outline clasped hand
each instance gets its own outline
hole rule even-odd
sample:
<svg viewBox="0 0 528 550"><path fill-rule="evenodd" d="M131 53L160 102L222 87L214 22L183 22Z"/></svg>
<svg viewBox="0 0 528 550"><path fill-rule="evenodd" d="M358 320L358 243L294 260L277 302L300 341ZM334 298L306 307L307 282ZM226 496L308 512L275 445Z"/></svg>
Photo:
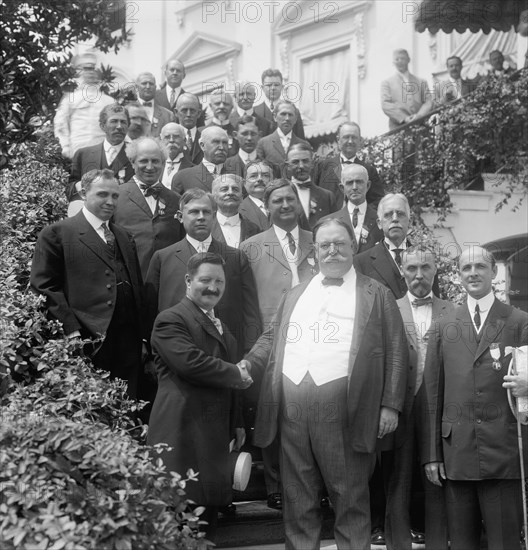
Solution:
<svg viewBox="0 0 528 550"><path fill-rule="evenodd" d="M244 359L235 365L238 367L241 377L242 381L235 387L238 389L247 389L254 382L249 372L251 368L250 363Z"/></svg>

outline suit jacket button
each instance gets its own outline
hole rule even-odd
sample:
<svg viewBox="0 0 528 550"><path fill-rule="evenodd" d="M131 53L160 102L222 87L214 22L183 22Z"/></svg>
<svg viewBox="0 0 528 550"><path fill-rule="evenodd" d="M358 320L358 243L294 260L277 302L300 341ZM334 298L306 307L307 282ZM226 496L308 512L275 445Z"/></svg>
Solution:
<svg viewBox="0 0 528 550"><path fill-rule="evenodd" d="M478 360L475 362L475 366L478 367L479 367L481 363L480 360Z"/></svg>
<svg viewBox="0 0 528 550"><path fill-rule="evenodd" d="M283 275L287 275L288 273L289 272L285 271L284 270Z"/></svg>
<svg viewBox="0 0 528 550"><path fill-rule="evenodd" d="M107 269L106 271L105 269L105 274L108 275L110 275L110 271Z"/></svg>
<svg viewBox="0 0 528 550"><path fill-rule="evenodd" d="M477 419L477 423L479 424L483 421L481 419Z"/></svg>
<svg viewBox="0 0 528 550"><path fill-rule="evenodd" d="M109 284L106 285L107 289L111 289L111 285Z"/></svg>
<svg viewBox="0 0 528 550"><path fill-rule="evenodd" d="M283 288L282 293L286 293L286 289L284 289Z"/></svg>
<svg viewBox="0 0 528 550"><path fill-rule="evenodd" d="M410 349L413 350L414 350L414 346L412 345L410 345Z"/></svg>
<svg viewBox="0 0 528 550"><path fill-rule="evenodd" d="M108 300L110 301L107 301L107 304L109 307L112 306L112 301Z"/></svg>

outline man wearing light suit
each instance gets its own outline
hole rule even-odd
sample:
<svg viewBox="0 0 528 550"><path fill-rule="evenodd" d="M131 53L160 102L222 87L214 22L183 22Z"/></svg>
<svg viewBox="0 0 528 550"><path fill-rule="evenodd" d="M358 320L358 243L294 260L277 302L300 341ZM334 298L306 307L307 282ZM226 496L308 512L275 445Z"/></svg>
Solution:
<svg viewBox="0 0 528 550"><path fill-rule="evenodd" d="M135 170L135 174L133 178L122 186L114 218L116 222L126 228L134 237L136 244L143 278L145 279L150 261L154 252L178 241L184 236L184 230L179 220L175 218L179 205L179 196L162 185L160 181L165 160L165 153L154 139L147 137L142 137L127 145L127 152Z"/></svg>
<svg viewBox="0 0 528 550"><path fill-rule="evenodd" d="M194 188L198 188L210 193L212 190L212 183L214 178L219 175L226 173L224 164L227 158L229 145L227 132L221 128L215 126L206 127L201 133L199 144L203 152L204 156L203 160L197 165L190 168L184 169L175 174L172 181L172 190L181 195L187 191Z"/></svg>
<svg viewBox="0 0 528 550"><path fill-rule="evenodd" d="M425 115L430 112L433 106L433 99L429 91L427 82L409 73L408 68L410 60L408 52L402 48L393 52L393 63L397 70L396 74L381 82L381 104L383 112L389 117L389 130L397 128L401 125Z"/></svg>
<svg viewBox="0 0 528 550"><path fill-rule="evenodd" d="M245 181L245 188L248 195L242 202L239 209L240 214L259 227L260 232L266 231L270 226L269 213L263 201L265 191L267 187L273 179L273 168L271 164L266 161L259 160L251 164L247 167Z"/></svg>
<svg viewBox="0 0 528 550"><path fill-rule="evenodd" d="M368 480L374 465L377 440L396 429L405 394L407 354L403 324L394 299L388 290L374 280L356 273L353 267L353 240L349 227L339 220L331 219L322 222L313 230L320 273L289 291L281 302L275 320L246 357L246 365L251 373L264 372L258 407L254 438L257 445L265 447L280 433L281 473L284 490L283 510L287 549L315 550L320 547L321 527L320 499L325 485L335 511L334 536L339 550L371 550Z"/></svg>
<svg viewBox="0 0 528 550"><path fill-rule="evenodd" d="M284 100L280 100L275 104L274 117L278 127L273 133L259 140L257 147L257 156L271 163L281 170L287 159L287 155L292 146L299 143L303 143L308 145L308 142L296 136L293 130L297 116L295 106L291 102Z"/></svg>
<svg viewBox="0 0 528 550"><path fill-rule="evenodd" d="M72 161L71 185L67 193L70 200L79 200L80 182L82 175L92 170L111 169L119 183L123 183L131 178L134 172L133 168L125 152L125 139L130 121L128 111L121 105L114 103L104 107L99 114L99 126L106 136L101 144L80 148L75 154Z"/></svg>
<svg viewBox="0 0 528 550"><path fill-rule="evenodd" d="M428 479L435 484L445 486L449 535L452 550L479 550L482 526L486 529L488 547L497 550L510 550L519 547L522 518L521 479L516 419L510 409L506 390L501 385L511 359L511 348L528 345L528 314L503 303L495 298L492 283L497 274L497 267L493 255L482 247L474 246L463 251L459 259L459 270L461 282L468 294L467 301L435 324L430 337L424 373L425 396L429 422L426 439L422 451L422 459Z"/></svg>
<svg viewBox="0 0 528 550"><path fill-rule="evenodd" d="M128 382L128 394L132 397L136 396L141 364L142 339L144 335L142 328L142 280L134 240L124 229L110 221L116 207L120 188L111 171L106 169L89 171L83 178L81 193L84 203L82 210L76 215L44 228L38 238L32 263L30 280L32 289L46 297L46 306L50 315L62 323L66 337L99 338L104 335L104 342L84 347L96 367L110 372L111 378L118 377Z"/></svg>
<svg viewBox="0 0 528 550"><path fill-rule="evenodd" d="M315 271L315 262L311 232L301 229L298 224L298 215L301 208L295 188L286 180L275 180L264 191L264 203L269 212L272 225L270 229L253 237L242 243L241 248L247 255L255 278L263 327L267 328L276 314L281 299L294 286L309 279ZM268 507L279 509L282 505L282 493L278 463L278 441L272 441L267 447L262 449L264 468L264 475L268 497ZM249 392L248 397L258 398L256 391L260 386L260 378L256 377L256 390Z"/></svg>
<svg viewBox="0 0 528 550"><path fill-rule="evenodd" d="M261 324L258 307L258 298L253 275L247 257L243 252L212 239L211 231L215 206L209 195L201 189L191 189L181 197L178 215L186 231L186 237L178 242L154 253L148 271L145 282L147 299L149 326L153 323L157 313L171 307L179 302L185 294L185 280L186 266L190 257L197 252L211 252L219 254L225 261L226 279L227 283L225 293L215 309L215 313L227 326L237 341L238 357L250 348L261 332Z"/></svg>
<svg viewBox="0 0 528 550"><path fill-rule="evenodd" d="M145 109L151 123L150 137L159 137L162 129L166 124L177 121L173 111L160 105L155 99L156 87L156 81L154 75L149 72L139 73L136 79L136 88L139 102Z"/></svg>
<svg viewBox="0 0 528 550"><path fill-rule="evenodd" d="M407 389L403 412L400 416L398 427L389 446L394 448L394 453L387 470L388 475L385 526L385 536L388 549L410 550L412 546L411 531L411 489L414 475L423 476L422 472L418 465L419 443L424 440L428 424L427 412L424 401L423 374L430 327L441 317L450 313L454 308L450 302L437 298L432 291L436 269L434 253L426 247L418 246L409 248L402 253L402 267L408 290L407 294L397 301L406 332L409 358ZM425 480L425 536L428 550L447 550L448 544L446 511L444 490ZM423 510L423 500L419 509Z"/></svg>
<svg viewBox="0 0 528 550"><path fill-rule="evenodd" d="M340 186L343 194L347 199L343 207L338 211L321 219L325 219L332 217L342 219L352 230L356 247L356 253L360 253L373 247L379 241L383 239L383 233L377 225L377 213L371 206L367 204L366 197L370 184L368 170L360 164L352 164L344 166L341 175L341 182Z"/></svg>

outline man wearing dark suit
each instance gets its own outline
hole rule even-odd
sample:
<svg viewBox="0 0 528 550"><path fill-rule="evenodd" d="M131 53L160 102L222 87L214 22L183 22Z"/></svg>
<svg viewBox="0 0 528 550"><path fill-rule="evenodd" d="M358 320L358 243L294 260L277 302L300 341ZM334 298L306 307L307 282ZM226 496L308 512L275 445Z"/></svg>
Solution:
<svg viewBox="0 0 528 550"><path fill-rule="evenodd" d="M226 131L228 135L228 143L229 145L228 156L234 156L238 150L239 146L235 137L236 127L231 123L229 118L233 108L233 99L231 95L223 90L219 89L212 92L209 97L209 106L213 116L207 124L208 125L200 127L201 132L205 127L219 127Z"/></svg>
<svg viewBox="0 0 528 550"><path fill-rule="evenodd" d="M440 317L449 314L454 308L450 302L437 298L432 291L436 270L434 252L424 247L419 246L406 249L402 255L402 267L408 290L407 294L397 301L406 332L408 351L408 372L407 389L404 407L390 445L395 450L388 469L387 498L385 525L385 536L388 549L410 550L412 546L411 531L411 489L414 475L423 476L421 468L417 468L418 464L419 443L425 437L428 421L424 400L423 373L430 328ZM444 490L425 480L425 534L428 549L447 550L448 545L446 511ZM424 508L424 503L421 499L421 512Z"/></svg>
<svg viewBox="0 0 528 550"><path fill-rule="evenodd" d="M265 191L267 187L273 179L273 166L266 161L257 161L247 166L245 181L245 188L248 196L242 202L239 209L241 215L258 226L259 232L266 231L270 226L269 213L263 201Z"/></svg>
<svg viewBox="0 0 528 550"><path fill-rule="evenodd" d="M148 444L164 443L172 447L161 455L168 471L185 472L191 468L199 473L198 481L188 483L185 494L196 503L207 507L201 518L208 521L207 538L214 536L218 507L231 503L231 468L229 454L230 440L236 435L236 450L240 449L245 439L245 433L237 405L236 389L243 389L251 385L251 378L243 365L236 365L237 345L227 326L214 316L214 310L222 297L226 284L226 276L223 259L216 254L203 253L190 256L185 275L186 294L178 304L160 313L156 320L151 340L158 372L159 386L149 425Z"/></svg>
<svg viewBox="0 0 528 550"><path fill-rule="evenodd" d="M239 214L239 209L242 199L242 189L245 181L240 177L232 174L224 174L226 175L216 177L212 184L212 193L216 206L216 214L213 221L211 234L214 239L234 248L239 248L241 242L260 232L257 226Z"/></svg>
<svg viewBox="0 0 528 550"><path fill-rule="evenodd" d="M309 144L306 141L296 136L293 129L296 119L296 114L294 104L285 100L279 100L275 106L274 117L278 127L273 133L261 139L257 146L257 155L261 158L266 160L276 166L282 172L282 168L287 159L287 153L293 145L300 143Z"/></svg>
<svg viewBox="0 0 528 550"><path fill-rule="evenodd" d="M258 160L256 149L258 142L260 138L259 131L252 117L246 115L241 118L239 118L234 135L239 145L239 149L236 154L227 158L225 165L226 173L235 174L243 178L245 178L246 168L250 163Z"/></svg>
<svg viewBox="0 0 528 550"><path fill-rule="evenodd" d="M127 153L136 173L132 179L122 186L114 218L116 222L126 228L135 238L142 275L144 279L151 259L154 252L178 241L184 236L184 230L176 216L179 206L179 196L161 184L160 179L165 161L165 154L154 139L144 137L128 144Z"/></svg>
<svg viewBox="0 0 528 550"><path fill-rule="evenodd" d="M182 82L186 75L183 63L177 59L171 59L166 64L164 68L164 73L166 81L156 93L155 98L156 102L163 107L174 112L175 111L176 103L180 95L185 93L185 91L181 86Z"/></svg>
<svg viewBox="0 0 528 550"><path fill-rule="evenodd" d="M264 117L256 114L253 107L256 96L256 89L253 83L245 81L235 83L235 91L234 95L236 104L230 114L229 119L234 128L238 127L239 120L243 117L250 116L258 129L260 137L268 136L274 130L272 122Z"/></svg>
<svg viewBox="0 0 528 550"><path fill-rule="evenodd" d="M343 206L343 196L340 189L341 179L341 173L344 166L355 164L359 164L367 169L370 183L370 187L366 197L367 203L376 209L380 200L385 194L383 186L376 168L372 165L358 158L357 154L361 146L362 140L360 126L353 122L344 122L337 128L337 145L340 152L339 155L326 158L320 161L316 166L316 172L314 176L314 180L316 184L332 192L336 199L337 207Z"/></svg>
<svg viewBox="0 0 528 550"><path fill-rule="evenodd" d="M257 413L254 438L257 445L265 447L280 433L281 471L284 490L283 510L287 549L316 549L320 546L321 528L320 499L326 486L335 511L334 535L339 549L370 550L370 526L368 480L374 464L377 439L395 430L404 402L407 356L403 324L394 299L388 290L375 281L356 273L353 267L353 240L348 226L339 220L331 219L321 223L314 230L315 248L321 272L310 280L292 289L281 302L275 320L246 357L248 369L252 373L264 372Z"/></svg>
<svg viewBox="0 0 528 550"><path fill-rule="evenodd" d="M408 52L404 49L398 49L393 52L393 63L397 71L394 75L385 80L381 84L381 104L383 112L389 117L389 130L397 128L401 125L425 115L430 112L433 106L433 101L426 81L410 73L408 67L410 60Z"/></svg>
<svg viewBox="0 0 528 550"><path fill-rule="evenodd" d="M459 270L461 282L468 294L467 302L436 322L430 337L424 373L425 396L429 422L426 440L422 450L422 459L428 479L436 484L445 486L449 535L452 550L476 550L480 548L481 531L485 528L489 549L508 550L519 547L522 518L521 478L516 420L510 409L507 392L501 385L511 359L511 348L528 345L528 314L496 300L491 283L497 274L497 267L492 254L483 248L474 246L463 251L459 259Z"/></svg>
<svg viewBox="0 0 528 550"><path fill-rule="evenodd" d="M198 188L210 193L212 189L212 180L218 175L226 173L224 164L228 155L228 136L224 129L214 126L210 126L205 128L201 133L199 144L204 154L204 157L201 163L193 167L178 172L173 178L171 186L173 191L181 195L189 189Z"/></svg>
<svg viewBox="0 0 528 550"><path fill-rule="evenodd" d="M231 333L237 339L239 357L249 349L260 333L261 327L255 283L247 257L242 252L221 243L210 237L213 219L214 205L206 192L200 189L193 189L186 192L181 198L179 216L187 233L184 239L153 254L146 279L146 290L150 312L148 319L152 322L156 314L178 303L185 294L185 272L188 260L194 253L205 251L217 253L224 257L227 284L226 291L216 307L216 314L228 326Z"/></svg>
<svg viewBox="0 0 528 550"><path fill-rule="evenodd" d="M435 85L435 93L437 103L444 104L461 98L472 92L476 87L477 83L461 78L462 64L461 58L456 56L452 56L447 59L446 64L449 78L441 82L437 82Z"/></svg>
<svg viewBox="0 0 528 550"><path fill-rule="evenodd" d="M377 280L390 289L396 299L402 298L408 290L401 271L401 254L407 246L406 239L410 222L410 209L406 196L399 194L386 194L378 205L378 225L383 232L384 238L373 247L356 256L354 262L356 270L361 273Z"/></svg>
<svg viewBox="0 0 528 550"><path fill-rule="evenodd" d="M271 131L275 130L277 125L274 115L276 105L283 97L283 91L284 87L282 74L279 70L270 68L263 71L261 78L262 88L264 95L264 102L254 107L255 114L268 120L271 124ZM293 128L294 134L301 139L305 139L304 127L300 112L295 106L296 119ZM289 96L284 93L284 100Z"/></svg>
<svg viewBox="0 0 528 550"><path fill-rule="evenodd" d="M492 50L489 55L489 64L492 65L488 75L492 75L498 77L503 77L511 75L516 71L511 67L504 68L504 56L501 51L497 50Z"/></svg>
<svg viewBox="0 0 528 550"><path fill-rule="evenodd" d="M194 166L184 152L185 142L185 128L177 123L172 122L167 124L161 129L160 138L162 142L166 147L168 152L168 157L163 168L161 180L164 186L171 190L172 180L175 174L184 169L193 167Z"/></svg>
<svg viewBox="0 0 528 550"><path fill-rule="evenodd" d="M110 169L120 184L128 181L133 174L133 169L126 155L124 142L129 124L129 115L125 108L117 104L112 104L103 108L99 116L99 124L105 135L104 141L99 144L79 149L75 154L72 161L71 185L68 191L68 199L73 200L79 200L80 185L76 185L84 174L91 170Z"/></svg>
<svg viewBox="0 0 528 550"><path fill-rule="evenodd" d="M151 124L150 135L153 137L159 137L162 128L167 124L171 122L175 122L176 118L172 110L161 105L155 100L156 82L154 75L148 72L145 72L138 75L136 82L136 88L139 102L145 109L150 120Z"/></svg>
<svg viewBox="0 0 528 550"><path fill-rule="evenodd" d="M84 203L83 209L76 216L61 221L43 229L38 238L31 268L31 287L37 292L45 296L49 315L62 323L67 337L98 338L104 335L104 340L90 347L92 361L96 367L110 372L111 378L118 377L127 381L129 396L136 397L137 381L141 366L142 333L140 320L142 313L142 281L134 241L125 230L111 221L120 191L120 187L109 169L92 171L83 176L81 193Z"/></svg>
<svg viewBox="0 0 528 550"><path fill-rule="evenodd" d="M201 112L201 107L199 99L194 94L186 93L182 93L176 103L176 111L179 122L185 129L185 149L188 157L194 165L198 165L203 160L203 152L199 144L200 136L200 132L198 129L198 122Z"/></svg>
<svg viewBox="0 0 528 550"><path fill-rule="evenodd" d="M383 239L383 233L377 224L377 214L375 209L371 206L367 204L366 197L370 184L368 173L367 169L358 164L354 164L344 166L341 172L341 182L340 186L343 194L346 198L344 206L339 210L324 218L333 217L342 219L345 223L349 225L353 233L357 254L365 251L371 248L379 241Z"/></svg>
<svg viewBox="0 0 528 550"><path fill-rule="evenodd" d="M330 214L338 210L335 204L334 198L330 192L313 184L311 179L314 165L313 160L313 153L310 145L306 143L299 143L291 146L287 155L286 172L296 189L298 194L301 206L299 217L299 225L306 230L311 230L321 218Z"/></svg>

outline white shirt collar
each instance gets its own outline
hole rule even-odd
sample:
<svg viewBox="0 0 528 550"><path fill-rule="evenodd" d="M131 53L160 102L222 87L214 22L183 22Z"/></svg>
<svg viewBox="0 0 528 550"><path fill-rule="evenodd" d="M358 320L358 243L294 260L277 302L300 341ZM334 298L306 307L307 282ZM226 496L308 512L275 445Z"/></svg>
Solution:
<svg viewBox="0 0 528 550"><path fill-rule="evenodd" d="M96 231L100 228L103 223L108 223L108 221L101 220L87 209L86 206L83 206L82 211L85 217L88 222Z"/></svg>
<svg viewBox="0 0 528 550"><path fill-rule="evenodd" d="M233 216L228 217L222 214L221 212L217 211L217 219L219 224L223 226L225 225L232 226L237 226L241 224L240 216L238 213Z"/></svg>
<svg viewBox="0 0 528 550"><path fill-rule="evenodd" d="M183 152L179 154L172 160L168 157L166 162L167 164L170 163L172 164L177 163L181 163L181 159L182 160L184 155Z"/></svg>
<svg viewBox="0 0 528 550"><path fill-rule="evenodd" d="M309 180L302 181L295 179L297 178L292 177L291 180L291 181L296 187L299 192L310 191L310 189L298 187L300 186L298 184L304 185L311 184L311 178L307 179Z"/></svg>
<svg viewBox="0 0 528 550"><path fill-rule="evenodd" d="M292 130L287 134L285 135L279 127L277 127L277 132L282 142L285 138L291 140L292 134Z"/></svg>
<svg viewBox="0 0 528 550"><path fill-rule="evenodd" d="M215 117L213 117L212 121L215 125L223 127L230 125L231 123L228 117L224 122L222 122L218 119Z"/></svg>
<svg viewBox="0 0 528 550"><path fill-rule="evenodd" d="M407 81L409 80L411 75L409 71L408 70L404 72L397 71L397 73L403 80Z"/></svg>
<svg viewBox="0 0 528 550"><path fill-rule="evenodd" d="M350 201L349 202L348 200L347 205L348 212L352 215L355 208L359 208L359 214L363 216L366 212L367 206L367 202L365 201L359 205L356 205Z"/></svg>
<svg viewBox="0 0 528 550"><path fill-rule="evenodd" d="M260 208L265 206L262 200L258 198L248 195L249 199L251 200Z"/></svg>
<svg viewBox="0 0 528 550"><path fill-rule="evenodd" d="M455 79L449 76L449 81L457 85L460 83L461 83L461 78L457 79Z"/></svg>
<svg viewBox="0 0 528 550"><path fill-rule="evenodd" d="M434 295L432 291L422 298L419 298L415 296L409 291L407 291L407 296L411 304L412 304L413 301L417 299L421 299L430 297L432 300Z"/></svg>
<svg viewBox="0 0 528 550"><path fill-rule="evenodd" d="M203 164L210 173L214 175L216 171L215 168L218 166L219 166L220 168L220 172L224 164L216 165L208 161L204 158L202 161Z"/></svg>
<svg viewBox="0 0 528 550"><path fill-rule="evenodd" d="M238 113L240 117L244 116L246 113L250 116L254 116L254 112L253 107L247 111L243 109L237 105L236 108Z"/></svg>
<svg viewBox="0 0 528 550"><path fill-rule="evenodd" d="M287 235L287 231L284 230L276 225L273 225L274 230L279 241L288 241ZM297 243L299 239L299 227L297 224L290 232L293 238Z"/></svg>
<svg viewBox="0 0 528 550"><path fill-rule="evenodd" d="M250 161L255 161L257 158L256 148L253 152L249 153L246 152L241 149L239 149L238 154L241 159L245 162Z"/></svg>
<svg viewBox="0 0 528 550"><path fill-rule="evenodd" d="M103 145L105 153L109 152L111 148L114 148L117 153L119 153L124 144L124 141L119 144L115 145L111 145L107 140L106 137L104 141L103 140Z"/></svg>
<svg viewBox="0 0 528 550"><path fill-rule="evenodd" d="M186 238L191 245L192 245L195 250L200 251L202 247L206 246L205 247L205 249L208 250L210 246L212 241L212 237L211 234L203 241L199 241L196 239L187 234Z"/></svg>
<svg viewBox="0 0 528 550"><path fill-rule="evenodd" d="M404 241L398 246L394 245L388 238L384 238L384 241L390 251L397 249L404 250L407 248L407 244L405 238Z"/></svg>
<svg viewBox="0 0 528 550"><path fill-rule="evenodd" d="M346 158L348 157L344 156L342 152L340 154L340 158L341 162L355 162L356 158L357 160L357 155L351 158Z"/></svg>
<svg viewBox="0 0 528 550"><path fill-rule="evenodd" d="M469 311L473 316L476 306L478 302L480 313L488 312L492 306L494 302L495 298L493 291L492 290L489 294L478 300L472 297L468 293L467 299L467 303Z"/></svg>
<svg viewBox="0 0 528 550"><path fill-rule="evenodd" d="M166 88L167 98L169 101L170 103L170 99L172 92L173 88L171 88L167 83ZM180 94L181 90L181 85L180 87L174 88L175 96L176 101L177 99Z"/></svg>

